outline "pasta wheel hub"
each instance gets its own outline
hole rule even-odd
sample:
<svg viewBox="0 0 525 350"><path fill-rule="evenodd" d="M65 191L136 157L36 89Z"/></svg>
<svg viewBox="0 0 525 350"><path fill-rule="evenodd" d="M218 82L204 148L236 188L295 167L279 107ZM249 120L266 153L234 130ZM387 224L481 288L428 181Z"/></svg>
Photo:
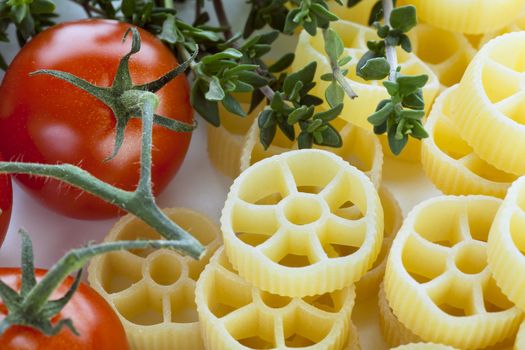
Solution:
<svg viewBox="0 0 525 350"><path fill-rule="evenodd" d="M385 291L389 304L397 318L413 333L426 341L441 343L460 348L473 349L493 345L507 338L516 331L522 316L520 312L505 296L497 286L487 265L487 241L492 222L501 203L500 199L484 196L467 196L463 197L443 196L425 201L413 209L405 221L393 243L387 264L385 276Z"/></svg>
<svg viewBox="0 0 525 350"><path fill-rule="evenodd" d="M326 201L321 200L315 195L304 193L297 193L299 194L290 195L282 201L282 210L278 210L284 213L286 220L293 225L298 226L302 226L316 223L320 221L328 215L330 210L326 202Z"/></svg>
<svg viewBox="0 0 525 350"><path fill-rule="evenodd" d="M321 294L345 287L359 279L371 267L381 248L383 228L383 213L377 192L368 177L334 154L319 150L302 150L290 152L262 160L243 172L232 186L222 214L221 221L227 255L238 273L259 288L276 294L293 297Z"/></svg>

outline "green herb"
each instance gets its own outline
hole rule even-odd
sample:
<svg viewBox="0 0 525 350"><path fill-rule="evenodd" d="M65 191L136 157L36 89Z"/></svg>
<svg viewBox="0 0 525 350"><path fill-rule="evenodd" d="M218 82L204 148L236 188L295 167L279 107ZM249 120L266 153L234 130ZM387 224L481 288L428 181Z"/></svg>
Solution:
<svg viewBox="0 0 525 350"><path fill-rule="evenodd" d="M405 6L393 9L392 0L382 0L383 13L389 22L383 25L379 22L373 23L380 40L368 42L369 51L365 53L358 63L356 69L356 74L367 80L379 80L388 77L383 83L391 99L381 101L376 110L367 120L373 125L375 134L387 134L389 145L393 153L397 155L404 149L410 136L420 140L429 136L422 126L422 119L425 115L422 89L429 79L427 75L412 76L402 75L397 63L396 46L400 46L406 52L411 52L411 43L406 33L417 25L416 9L412 6Z"/></svg>
<svg viewBox="0 0 525 350"><path fill-rule="evenodd" d="M341 147L341 136L330 122L341 113L345 95L352 99L357 97L345 78L349 71L342 68L352 59L343 55L344 45L337 33L330 28L330 23L339 19L329 9L328 0L248 0L251 8L242 33L233 33L221 0L211 0L220 26L209 26L210 15L203 10L204 0L195 1L195 17L192 24L179 18L173 0L156 1L150 0L71 0L84 8L88 17L100 17L120 20L139 26L151 32L168 45L181 61L186 61L198 53L191 62L193 81L191 96L192 107L208 122L215 126L220 126L219 105L242 118L266 98L267 105L259 120L261 131L260 140L264 147L270 147L278 128L292 141L298 141L300 147L310 147L314 144L336 147ZM425 136L421 123L405 117L404 109L421 110L420 85L409 94L397 69L394 47L400 46L407 51L411 50L410 40L406 34L416 23L415 8L410 6L393 9L392 0L381 0L374 5L371 15L380 40L368 42L369 51L358 61L357 75L365 79L382 80L388 76L391 83L398 84L400 88L389 101L396 107L386 119L386 125L373 117L375 132L388 133L392 150L396 154L400 152L409 136L420 138ZM325 49L332 71L320 78L330 82L323 96L314 96L307 93L313 88L316 65L309 64L301 70L301 74L286 72L294 59L294 53L286 53L270 66L266 58L279 35L290 35L302 28L312 35L322 32L325 42ZM6 40L5 29L9 23L17 23L17 29L25 40L51 23L54 7L45 0L0 0L0 40ZM252 93L251 109L246 112L234 96L240 92ZM320 118L318 108L324 101L329 108L330 118ZM28 18L38 19L29 31L21 23ZM378 21L387 13L389 24L383 25ZM355 6L361 0L347 0L346 6ZM271 32L255 33L266 26L273 28ZM343 7L343 0L335 0Z"/></svg>

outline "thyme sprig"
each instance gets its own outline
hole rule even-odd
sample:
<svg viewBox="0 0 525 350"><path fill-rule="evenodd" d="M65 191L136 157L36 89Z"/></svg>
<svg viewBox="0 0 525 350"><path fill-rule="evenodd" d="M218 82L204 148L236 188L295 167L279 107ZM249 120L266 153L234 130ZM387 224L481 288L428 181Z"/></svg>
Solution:
<svg viewBox="0 0 525 350"><path fill-rule="evenodd" d="M200 0L195 3L195 17L193 23L182 20L175 9L173 0L71 0L84 8L88 17L100 17L120 20L139 26L151 32L168 45L181 61L186 61L195 50L200 53L191 64L191 74L194 78L191 95L192 105L207 122L220 127L219 104L242 118L266 98L268 104L258 122L261 127L260 140L264 147L270 147L278 128L292 141L297 141L300 147L310 147L315 144L336 147L341 147L340 136L331 123L335 111L341 113L344 96L357 97L345 77L349 71L343 68L352 58L342 56L344 45L338 34L330 28L330 24L339 18L329 10L328 0L248 0L251 8L242 33L234 33L221 0L212 0L219 26L209 26L210 15L203 8L204 1ZM371 18L381 40L368 42L369 51L359 60L357 74L366 79L381 80L390 77L384 84L391 98L382 102L369 120L378 134L387 133L392 151L397 155L404 147L409 137L422 138L427 136L420 121L424 107L421 90L427 79L420 77L405 77L398 69L395 47L400 46L407 51L411 50L410 40L406 34L416 23L415 8L401 7L394 10L392 0L379 0L372 9ZM309 94L315 83L310 77L312 71L315 77L316 66L309 64L299 70L310 74L289 74L288 69L295 59L294 53L286 53L271 65L266 57L279 35L292 35L302 28L312 36L321 30L332 71L321 78L330 82L323 97ZM1 4L25 3L30 10L34 3L51 0L0 0L0 14L9 6L8 23L13 21L13 6ZM235 97L235 93L252 93L251 110L244 110ZM320 105L329 106L330 118L318 118ZM346 6L356 5L362 0L347 0ZM269 32L256 32L266 26L275 29ZM379 22L384 15L390 20L384 25ZM2 16L0 15L0 41L2 30ZM343 6L343 0L334 0ZM33 32L41 29L37 25Z"/></svg>
<svg viewBox="0 0 525 350"><path fill-rule="evenodd" d="M380 102L375 111L367 120L373 125L375 134L387 134L390 148L395 155L399 155L408 142L410 136L420 140L429 136L422 125L422 119L425 115L422 89L429 79L427 75L408 76L401 73L401 68L398 64L396 49L397 45L407 52L411 52L412 48L410 41L406 33L417 25L416 9L412 6L403 6L394 9L392 0L382 0L382 10L387 23L373 22L380 40L367 42L368 50L359 61L356 68L356 74L367 80L380 80L388 78L383 84L391 97Z"/></svg>

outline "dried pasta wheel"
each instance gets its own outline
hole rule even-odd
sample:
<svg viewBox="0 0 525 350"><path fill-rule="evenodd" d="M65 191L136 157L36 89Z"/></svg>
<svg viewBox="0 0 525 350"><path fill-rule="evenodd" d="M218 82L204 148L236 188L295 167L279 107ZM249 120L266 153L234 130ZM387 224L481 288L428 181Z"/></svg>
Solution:
<svg viewBox="0 0 525 350"><path fill-rule="evenodd" d="M119 251L96 257L90 263L88 280L93 288L106 299L115 310L125 328L131 347L136 350L162 350L181 349L204 350L196 308L194 294L196 281L204 267L221 242L219 228L206 217L196 212L181 208L165 209L166 214L173 220L196 237L206 248L206 254L198 261L178 254L174 251L165 249L155 250ZM105 241L144 239L160 239L159 235L143 222L131 215L126 215L111 230Z"/></svg>
<svg viewBox="0 0 525 350"><path fill-rule="evenodd" d="M491 225L501 203L497 198L485 196L468 196L464 197L442 196L425 201L414 208L408 216L393 243L388 260L384 281L387 300L397 318L412 332L426 341L440 343L466 349L476 349L496 344L506 339L516 332L523 315L504 295L497 286L487 265L486 242Z"/></svg>
<svg viewBox="0 0 525 350"><path fill-rule="evenodd" d="M441 28L455 32L470 34L480 34L490 32L504 27L516 19L521 10L525 4L525 0L500 0L498 1L490 0L401 0L399 4L402 5L410 4L416 7L418 16L425 22L435 26Z"/></svg>
<svg viewBox="0 0 525 350"><path fill-rule="evenodd" d="M469 40L464 35L446 30L427 24L419 24L408 33L413 47L413 51L421 60L427 64L437 76L443 88L449 87L460 82L464 72L477 51Z"/></svg>
<svg viewBox="0 0 525 350"><path fill-rule="evenodd" d="M343 69L348 69L346 80L359 97L353 100L345 95L344 108L340 117L367 130L372 130L372 126L367 119L375 110L380 101L390 97L389 96L381 81L373 80L367 81L356 75L356 66L358 61L368 49L366 45L368 40L377 40L376 33L371 29L352 22L340 21L331 23L331 28L341 36L345 47L344 54L353 58ZM315 79L317 84L311 91L314 95L324 96L329 83L320 79L321 75L332 71L324 49L324 39L320 30L314 38L305 32L301 33L296 51L296 58L292 66L292 70L299 70L312 61L316 61L318 65ZM414 54L404 52L400 47L397 52L402 74L412 75L425 74L429 76L429 80L423 89L424 100L427 112L439 89L439 81L431 69L427 66ZM328 107L325 101L324 108Z"/></svg>
<svg viewBox="0 0 525 350"><path fill-rule="evenodd" d="M522 177L514 183L509 190L505 199L494 221L489 238L488 253L489 266L493 272L495 280L507 297L521 309L525 311L525 297L523 290L525 283L524 273L525 269L525 238L525 177Z"/></svg>
<svg viewBox="0 0 525 350"><path fill-rule="evenodd" d="M221 216L221 226L227 255L240 275L261 289L276 294L293 297L321 294L345 287L360 279L372 265L380 251L383 235L383 212L377 192L367 176L335 154L320 150L309 149L289 152L262 160L244 171L232 185Z"/></svg>
<svg viewBox="0 0 525 350"><path fill-rule="evenodd" d="M362 0L357 4L352 7L346 6L346 0L343 5L339 5L336 1L332 1L328 2L329 8L330 11L338 16L342 20L349 21L357 23L361 25L368 26L372 8L377 2L377 0Z"/></svg>
<svg viewBox="0 0 525 350"><path fill-rule="evenodd" d="M389 190L382 186L379 190L379 195L384 213L384 237L380 253L373 266L356 284L356 292L358 300L362 300L377 295L379 285L383 278L388 254L392 241L400 227L403 219L401 208L393 195Z"/></svg>
<svg viewBox="0 0 525 350"><path fill-rule="evenodd" d="M247 116L242 118L228 111L219 103L219 113L221 121L221 127L208 126L207 135L207 144L208 154L212 164L218 170L225 175L234 178L240 173L240 166L239 162L242 149L246 135L251 125L258 115L264 106L263 102L257 107ZM236 94L235 97L240 103L242 108L246 111L250 109L251 94Z"/></svg>
<svg viewBox="0 0 525 350"><path fill-rule="evenodd" d="M323 149L335 153L369 176L375 187L378 188L381 182L383 162L383 151L376 135L371 132L355 126L341 119L331 122L339 132L343 140L343 146L340 148L333 148L314 146L318 149ZM259 127L257 122L255 121L249 131L245 141L241 155L240 166L241 172L245 170L250 166L260 160L298 148L297 142L291 142L279 129L271 146L265 150L259 141Z"/></svg>
<svg viewBox="0 0 525 350"><path fill-rule="evenodd" d="M215 350L270 349L314 348L320 350L332 350L342 349L346 342L355 346L355 328L350 326L350 317L355 301L355 291L353 286L341 290L312 297L290 298L261 291L239 276L228 260L224 252L221 248L212 259L197 282L196 295L196 302L206 348Z"/></svg>
<svg viewBox="0 0 525 350"><path fill-rule="evenodd" d="M400 346L393 349L391 350L456 350L453 347L440 344L426 343L415 343L413 344L409 344Z"/></svg>
<svg viewBox="0 0 525 350"><path fill-rule="evenodd" d="M522 322L522 323L518 331L516 339L514 346L514 350L520 350L525 349L525 322Z"/></svg>
<svg viewBox="0 0 525 350"><path fill-rule="evenodd" d="M382 282L379 289L378 300L381 332L386 342L390 347L397 347L405 344L421 342L421 338L414 334L397 319L389 305L385 294L384 285Z"/></svg>
<svg viewBox="0 0 525 350"><path fill-rule="evenodd" d="M522 57L525 53L525 32L517 32L503 35L487 43L479 52L473 60L467 70L457 91L457 101L462 101L456 104L456 124L461 135L472 147L480 157L497 168L512 174L521 175L525 174L525 158L522 151L525 146L525 115L523 111L525 96L525 78L523 74L525 67Z"/></svg>
<svg viewBox="0 0 525 350"><path fill-rule="evenodd" d="M424 128L429 132L429 138L423 140L422 151L422 163L424 171L436 186L446 194L483 194L504 197L508 188L517 176L500 171L477 156L469 145L461 137L454 124L457 115L454 111L454 101L456 97L457 85L443 92L436 100Z"/></svg>

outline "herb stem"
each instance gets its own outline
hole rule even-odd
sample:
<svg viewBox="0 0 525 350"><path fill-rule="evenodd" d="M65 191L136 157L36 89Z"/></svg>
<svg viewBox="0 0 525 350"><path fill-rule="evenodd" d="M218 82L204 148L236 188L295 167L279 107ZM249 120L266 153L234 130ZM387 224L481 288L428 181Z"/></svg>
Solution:
<svg viewBox="0 0 525 350"><path fill-rule="evenodd" d="M224 6L222 0L213 0L213 5L220 25L223 29L224 35L225 35L225 39L228 40L232 38L233 34L231 30L231 26L228 20Z"/></svg>
<svg viewBox="0 0 525 350"><path fill-rule="evenodd" d="M391 81L396 81L396 77L398 62L395 46L390 45L386 43L385 51L386 53L386 58L390 66L389 79ZM385 23L391 27L390 20L391 14L393 10L393 4L392 0L382 0L383 11L384 13Z"/></svg>

